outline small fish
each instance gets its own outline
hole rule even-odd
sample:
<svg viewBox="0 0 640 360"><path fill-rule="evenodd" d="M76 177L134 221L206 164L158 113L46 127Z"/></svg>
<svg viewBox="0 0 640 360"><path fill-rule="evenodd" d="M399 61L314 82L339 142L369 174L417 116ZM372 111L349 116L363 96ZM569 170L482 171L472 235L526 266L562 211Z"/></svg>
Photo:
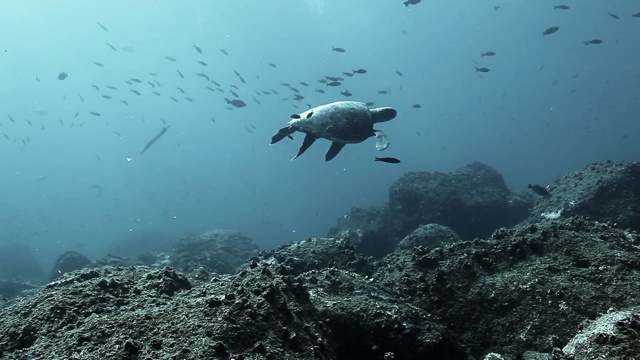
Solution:
<svg viewBox="0 0 640 360"><path fill-rule="evenodd" d="M568 10L569 8L569 6L567 5L555 5L554 7L554 11L555 9Z"/></svg>
<svg viewBox="0 0 640 360"><path fill-rule="evenodd" d="M128 105L130 104L126 101L121 99L120 102L124 104L124 105Z"/></svg>
<svg viewBox="0 0 640 360"><path fill-rule="evenodd" d="M272 63L268 63L269 66L273 68L277 68L277 65Z"/></svg>
<svg viewBox="0 0 640 360"><path fill-rule="evenodd" d="M476 72L481 72L485 73L490 71L490 69L482 67L483 68L480 68L476 67L475 70L476 68Z"/></svg>
<svg viewBox="0 0 640 360"><path fill-rule="evenodd" d="M196 73L196 75L206 79L208 81L210 81L209 75L208 77L204 72L199 72L201 73ZM221 86L218 83L212 82L217 85L215 86Z"/></svg>
<svg viewBox="0 0 640 360"><path fill-rule="evenodd" d="M95 116L100 117L101 115L101 113L91 111L91 112L88 113L92 115Z"/></svg>
<svg viewBox="0 0 640 360"><path fill-rule="evenodd" d="M147 81L147 84L151 86L153 88L157 87L156 86L153 82L149 81Z"/></svg>
<svg viewBox="0 0 640 360"><path fill-rule="evenodd" d="M115 133L120 139L122 137L120 133L116 131L114 131L114 135Z"/></svg>
<svg viewBox="0 0 640 360"><path fill-rule="evenodd" d="M542 32L543 36L549 35L554 33L558 31L559 29L559 27L555 26L554 26L547 28L543 33Z"/></svg>
<svg viewBox="0 0 640 360"><path fill-rule="evenodd" d="M422 107L420 104L416 104L412 105L412 108L418 109Z"/></svg>
<svg viewBox="0 0 640 360"><path fill-rule="evenodd" d="M203 61L198 61L198 65L199 64L203 66L207 66L207 63Z"/></svg>
<svg viewBox="0 0 640 360"><path fill-rule="evenodd" d="M354 75L354 73L348 72L342 72L342 74L349 77L353 77Z"/></svg>
<svg viewBox="0 0 640 360"><path fill-rule="evenodd" d="M359 68L361 69L352 70L353 73L362 74L368 73L366 69Z"/></svg>
<svg viewBox="0 0 640 360"><path fill-rule="evenodd" d="M300 81L302 82L300 82L298 83L304 86L307 87L309 86L309 83L304 81Z"/></svg>
<svg viewBox="0 0 640 360"><path fill-rule="evenodd" d="M632 17L640 18L640 12L637 13L633 14L632 13Z"/></svg>
<svg viewBox="0 0 640 360"><path fill-rule="evenodd" d="M74 116L74 118L77 118L79 116L79 112L76 112Z"/></svg>
<svg viewBox="0 0 640 360"><path fill-rule="evenodd" d="M25 118L25 121L30 125L28 126L32 126L32 122Z"/></svg>
<svg viewBox="0 0 640 360"><path fill-rule="evenodd" d="M37 74L35 78L37 82L40 82L39 76Z"/></svg>
<svg viewBox="0 0 640 360"><path fill-rule="evenodd" d="M550 194L546 188L540 185L536 184L528 184L528 189L530 189L535 193L541 196L545 197L550 196Z"/></svg>
<svg viewBox="0 0 640 360"><path fill-rule="evenodd" d="M397 75L402 76L403 76L403 73L397 70L395 71Z"/></svg>
<svg viewBox="0 0 640 360"><path fill-rule="evenodd" d="M161 94L160 93L156 91L152 91L153 94L157 96L161 96Z"/></svg>
<svg viewBox="0 0 640 360"><path fill-rule="evenodd" d="M243 77L235 70L234 71L234 72L238 77L242 83L245 83L245 81Z"/></svg>
<svg viewBox="0 0 640 360"><path fill-rule="evenodd" d="M97 22L97 25L101 27L104 31L108 32L109 31L108 28L107 28L103 25L101 23Z"/></svg>
<svg viewBox="0 0 640 360"><path fill-rule="evenodd" d="M214 123L216 123L216 121L214 117L212 116L210 116L211 121Z"/></svg>
<svg viewBox="0 0 640 360"><path fill-rule="evenodd" d="M341 84L341 82L335 81L330 81L332 82L328 82L327 81L326 86L330 86L334 87L342 85Z"/></svg>
<svg viewBox="0 0 640 360"><path fill-rule="evenodd" d="M193 99L189 97L185 97L186 100L190 102L193 102Z"/></svg>
<svg viewBox="0 0 640 360"><path fill-rule="evenodd" d="M170 61L175 62L176 60L177 59L172 57L166 56L165 55L165 59L169 60Z"/></svg>
<svg viewBox="0 0 640 360"><path fill-rule="evenodd" d="M184 79L185 78L183 74L178 70L176 70L180 77Z"/></svg>
<svg viewBox="0 0 640 360"><path fill-rule="evenodd" d="M415 5L421 2L421 0L408 0L403 3L404 4L406 8L407 7L410 5Z"/></svg>
<svg viewBox="0 0 640 360"><path fill-rule="evenodd" d="M95 90L100 91L99 87L97 85L93 84L92 83L92 88L97 89Z"/></svg>
<svg viewBox="0 0 640 360"><path fill-rule="evenodd" d="M7 115L9 119L12 123L15 123L15 121L10 114L7 114Z"/></svg>
<svg viewBox="0 0 640 360"><path fill-rule="evenodd" d="M341 53L343 53L347 51L343 48L339 47L333 47L332 45L332 51L338 52Z"/></svg>
<svg viewBox="0 0 640 360"><path fill-rule="evenodd" d="M114 86L109 85L106 87L112 90L117 90L118 88Z"/></svg>
<svg viewBox="0 0 640 360"><path fill-rule="evenodd" d="M65 80L68 76L69 75L65 72L60 72L58 76L58 80Z"/></svg>
<svg viewBox="0 0 640 360"><path fill-rule="evenodd" d="M346 97L350 97L352 96L352 92L351 94L348 90L344 89L346 90L340 92L340 94Z"/></svg>
<svg viewBox="0 0 640 360"><path fill-rule="evenodd" d="M193 45L194 49L200 54L202 54L202 52L201 48L195 45Z"/></svg>
<svg viewBox="0 0 640 360"><path fill-rule="evenodd" d="M145 146L141 153L140 152L141 155L158 140L161 136L165 134L170 125L167 126L162 128L162 130L149 141Z"/></svg>
<svg viewBox="0 0 640 360"><path fill-rule="evenodd" d="M219 49L219 51L225 55L228 55L228 52L227 51L223 49Z"/></svg>
<svg viewBox="0 0 640 360"><path fill-rule="evenodd" d="M139 92L135 90L130 90L130 92L132 92L137 95L140 96L141 95L140 92Z"/></svg>
<svg viewBox="0 0 640 360"><path fill-rule="evenodd" d="M82 103L83 101L84 103L84 98L80 95L78 95L78 96Z"/></svg>
<svg viewBox="0 0 640 360"><path fill-rule="evenodd" d="M620 18L619 16L610 12L608 12L609 16L615 19L619 20Z"/></svg>
<svg viewBox="0 0 640 360"><path fill-rule="evenodd" d="M246 106L246 103L243 101L239 99L236 99L230 100L226 98L225 97L226 102L231 105L237 108L241 108Z"/></svg>
<svg viewBox="0 0 640 360"><path fill-rule="evenodd" d="M169 97L171 100L177 103L179 102L176 98L171 96L172 97Z"/></svg>
<svg viewBox="0 0 640 360"><path fill-rule="evenodd" d="M378 161L387 163L391 163L396 164L402 162L398 159L393 157L375 157L375 160L373 161Z"/></svg>
<svg viewBox="0 0 640 360"><path fill-rule="evenodd" d="M3 135L6 140L10 140L10 137L5 133L3 133Z"/></svg>
<svg viewBox="0 0 640 360"><path fill-rule="evenodd" d="M602 44L603 42L602 40L598 39L593 39L591 40L583 41L584 46L585 45L594 44Z"/></svg>
<svg viewBox="0 0 640 360"><path fill-rule="evenodd" d="M130 79L129 80L136 83L141 83L143 82L139 79L135 78L132 78Z"/></svg>
<svg viewBox="0 0 640 360"><path fill-rule="evenodd" d="M117 51L117 48L108 42L105 44L107 45L112 49L110 50Z"/></svg>
<svg viewBox="0 0 640 360"><path fill-rule="evenodd" d="M92 61L94 64L100 67L104 67L105 66L101 63L96 61Z"/></svg>
<svg viewBox="0 0 640 360"><path fill-rule="evenodd" d="M102 97L106 99L111 99L112 97L108 95L104 94L102 94Z"/></svg>
<svg viewBox="0 0 640 360"><path fill-rule="evenodd" d="M321 89L315 89L316 92L321 93L325 93L325 91Z"/></svg>
<svg viewBox="0 0 640 360"><path fill-rule="evenodd" d="M495 52L490 51L488 52L481 53L481 57L490 56L495 56Z"/></svg>
<svg viewBox="0 0 640 360"><path fill-rule="evenodd" d="M185 92L182 88L178 87L176 88L183 94L185 94Z"/></svg>
<svg viewBox="0 0 640 360"><path fill-rule="evenodd" d="M378 90L377 93L380 94L387 94L391 91L387 90Z"/></svg>
<svg viewBox="0 0 640 360"><path fill-rule="evenodd" d="M494 11L498 11L496 10L500 9L500 5L496 5L495 7L494 5Z"/></svg>

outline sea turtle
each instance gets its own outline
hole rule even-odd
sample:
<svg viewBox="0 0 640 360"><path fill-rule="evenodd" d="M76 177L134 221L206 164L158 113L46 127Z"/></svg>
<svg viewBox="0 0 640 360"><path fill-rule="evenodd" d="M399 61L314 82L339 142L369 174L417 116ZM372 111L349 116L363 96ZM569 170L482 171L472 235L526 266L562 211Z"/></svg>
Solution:
<svg viewBox="0 0 640 360"><path fill-rule="evenodd" d="M271 138L271 144L276 143L286 137L292 138L291 134L297 131L305 133L306 135L300 148L293 160L303 154L318 138L323 138L333 142L325 156L325 161L329 161L335 157L345 145L359 143L372 136L376 136L376 147L380 152L389 146L389 142L384 132L373 129L373 124L391 120L397 115L397 111L390 107L385 107L370 109L362 102L348 101L339 101L312 108L300 114L293 114L288 126L282 128Z"/></svg>

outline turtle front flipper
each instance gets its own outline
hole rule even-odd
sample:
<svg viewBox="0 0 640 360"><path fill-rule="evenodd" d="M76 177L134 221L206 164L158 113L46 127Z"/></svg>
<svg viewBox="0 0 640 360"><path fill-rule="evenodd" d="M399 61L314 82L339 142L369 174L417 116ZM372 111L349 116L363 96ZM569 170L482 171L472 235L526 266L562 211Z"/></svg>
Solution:
<svg viewBox="0 0 640 360"><path fill-rule="evenodd" d="M317 137L311 134L307 134L304 139L302 144L298 152L294 158L291 159L294 160L301 155L314 143L317 138Z"/></svg>
<svg viewBox="0 0 640 360"><path fill-rule="evenodd" d="M325 155L325 161L329 161L333 159L341 150L341 149L346 145L342 143L332 142L332 144L329 149Z"/></svg>
<svg viewBox="0 0 640 360"><path fill-rule="evenodd" d="M270 144L274 144L278 142L286 137L291 137L291 133L292 134L296 131L292 126L288 126L280 129L277 134L274 135L271 140Z"/></svg>
<svg viewBox="0 0 640 360"><path fill-rule="evenodd" d="M390 143L386 134L379 130L374 130L374 133L376 137L376 148L378 151L382 151L389 147Z"/></svg>

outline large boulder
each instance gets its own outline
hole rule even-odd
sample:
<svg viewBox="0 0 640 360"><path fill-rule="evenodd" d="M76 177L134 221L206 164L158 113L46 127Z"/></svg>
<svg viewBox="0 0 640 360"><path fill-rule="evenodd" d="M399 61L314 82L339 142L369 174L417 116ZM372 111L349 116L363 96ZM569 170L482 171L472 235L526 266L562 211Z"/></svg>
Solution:
<svg viewBox="0 0 640 360"><path fill-rule="evenodd" d="M219 274L226 274L234 272L239 266L252 256L258 254L258 248L251 238L244 235L238 231L217 229L215 230L210 230L195 238L186 238L178 241L173 251L171 258L171 265L179 270L187 273L191 273L199 269L209 272L213 272Z"/></svg>
<svg viewBox="0 0 640 360"><path fill-rule="evenodd" d="M594 163L578 171L570 172L549 186L549 196L540 197L531 211L531 216L523 222L525 226L532 223L547 221L561 217L565 218L578 215L587 216L598 221L615 223L619 227L640 231L640 163L608 162Z"/></svg>
<svg viewBox="0 0 640 360"><path fill-rule="evenodd" d="M415 239L411 242L417 246L402 246L379 262L374 277L380 285L402 295L410 303L429 312L433 318L447 324L447 329L477 357L487 352L499 352L507 359L516 359L526 350L547 352L568 342L581 321L598 316L612 307L621 308L637 305L640 288L640 238L637 233L615 228L607 224L579 218L568 218L518 229L499 229L488 239L456 242L448 246L433 247L427 231L422 245Z"/></svg>
<svg viewBox="0 0 640 360"><path fill-rule="evenodd" d="M351 209L349 213L339 218L335 227L331 228L327 235L331 237L337 237L349 240L353 244L364 254L373 257L380 258L393 251L397 243L397 241L392 234L390 226L389 213L387 207L370 207L366 209L355 207Z"/></svg>
<svg viewBox="0 0 640 360"><path fill-rule="evenodd" d="M507 187L501 174L489 166L478 162L474 162L453 173L448 174L436 172L408 172L392 185L389 191L389 211L390 225L396 239L400 239L423 224L437 223L452 228L463 240L489 236L496 228L512 226L526 218L533 199L530 195L511 191Z"/></svg>

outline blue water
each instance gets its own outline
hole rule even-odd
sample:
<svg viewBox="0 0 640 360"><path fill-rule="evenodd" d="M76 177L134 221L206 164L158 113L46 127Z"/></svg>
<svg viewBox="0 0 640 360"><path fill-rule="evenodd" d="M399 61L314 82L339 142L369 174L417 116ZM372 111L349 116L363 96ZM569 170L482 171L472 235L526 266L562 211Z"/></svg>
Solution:
<svg viewBox="0 0 640 360"><path fill-rule="evenodd" d="M9 138L0 137L0 244L16 242L28 245L47 267L64 250L78 250L94 258L113 251L124 256L155 248L155 244L216 228L239 229L265 248L311 236L321 236L353 206L379 205L387 201L388 187L407 171L452 171L473 161L482 161L501 171L510 187L523 190L529 182L545 184L590 162L608 160L639 160L640 19L631 17L640 7L629 1L566 1L571 10L554 10L552 1L426 1L406 8L401 0L153 1L130 1L23 1L4 4L0 17L0 76L1 132ZM376 106L393 106L399 111L396 119L376 126L387 133L392 145L383 153L376 152L374 139L348 146L330 163L323 160L329 143L321 139L296 161L291 161L302 141L301 133L270 147L269 138L295 114L313 106L344 99L339 93L346 89L355 95L349 100L374 101ZM316 80L361 67L369 73L356 75L337 88L326 87ZM232 84L247 107L226 110ZM162 119L172 127L143 155L139 154L145 144L165 126ZM204 89L216 86L195 75L202 71L220 84L225 93ZM305 99L295 102L282 81L300 89ZM380 155L401 158L401 165L373 162ZM543 37L542 32L550 26L560 26L558 33ZM604 44L584 46L582 40L603 39ZM496 57L479 57L485 51L495 51ZM154 89L146 83L154 79L162 85ZM139 78L143 83L125 84L129 78ZM491 68L489 73L475 72L475 67ZM346 48L345 53L332 52L332 46ZM68 73L67 80L56 79L61 71ZM278 95L255 94L276 89ZM247 81L241 84L234 69ZM606 12L620 15L619 21Z"/></svg>

